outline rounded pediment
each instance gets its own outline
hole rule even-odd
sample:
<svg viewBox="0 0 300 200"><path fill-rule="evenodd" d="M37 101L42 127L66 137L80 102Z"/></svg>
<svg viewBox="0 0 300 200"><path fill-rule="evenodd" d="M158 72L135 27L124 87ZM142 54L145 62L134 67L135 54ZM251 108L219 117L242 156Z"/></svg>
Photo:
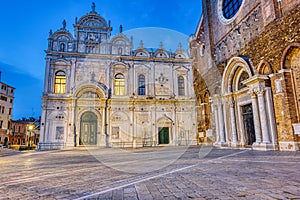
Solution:
<svg viewBox="0 0 300 200"><path fill-rule="evenodd" d="M55 33L51 35L51 38L55 40L66 41L72 41L73 39L73 38L72 34L68 31L64 29L61 29L55 32Z"/></svg>
<svg viewBox="0 0 300 200"><path fill-rule="evenodd" d="M134 51L134 56L139 57L148 57L149 59L150 55L149 52L145 49L141 48L143 49L138 49Z"/></svg>
<svg viewBox="0 0 300 200"><path fill-rule="evenodd" d="M126 44L130 44L130 40L123 34L121 33L117 35L112 38L111 42L114 44L120 44L124 45Z"/></svg>
<svg viewBox="0 0 300 200"><path fill-rule="evenodd" d="M163 49L159 49L155 52L154 57L159 58L169 58L169 54L164 50Z"/></svg>
<svg viewBox="0 0 300 200"><path fill-rule="evenodd" d="M175 52L175 58L178 59L187 59L188 57L186 53L184 52Z"/></svg>
<svg viewBox="0 0 300 200"><path fill-rule="evenodd" d="M77 24L79 26L90 27L97 28L101 28L108 27L108 25L105 19L103 18L99 15L95 13L91 13L89 14L84 16L80 18L80 19Z"/></svg>

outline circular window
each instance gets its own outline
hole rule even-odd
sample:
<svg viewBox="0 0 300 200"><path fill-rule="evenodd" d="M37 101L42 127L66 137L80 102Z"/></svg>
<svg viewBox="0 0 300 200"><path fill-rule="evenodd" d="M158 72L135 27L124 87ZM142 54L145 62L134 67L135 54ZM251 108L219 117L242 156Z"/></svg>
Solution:
<svg viewBox="0 0 300 200"><path fill-rule="evenodd" d="M237 15L238 12L243 3L243 0L219 0L218 3L218 14L220 19L222 23L227 24L234 20Z"/></svg>
<svg viewBox="0 0 300 200"><path fill-rule="evenodd" d="M238 11L242 3L242 0L224 0L223 3L222 7L223 15L226 19L231 19Z"/></svg>

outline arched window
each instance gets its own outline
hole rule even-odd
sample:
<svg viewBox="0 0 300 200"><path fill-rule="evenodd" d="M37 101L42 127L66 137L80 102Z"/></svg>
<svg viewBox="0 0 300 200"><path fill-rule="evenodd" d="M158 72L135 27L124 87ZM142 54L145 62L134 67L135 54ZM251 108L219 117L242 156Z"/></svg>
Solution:
<svg viewBox="0 0 300 200"><path fill-rule="evenodd" d="M65 93L66 87L66 77L65 72L61 71L58 71L55 75L55 82L54 89L54 93L58 94L62 94Z"/></svg>
<svg viewBox="0 0 300 200"><path fill-rule="evenodd" d="M248 79L249 77L248 73L245 71L243 71L239 79L238 84L238 90L240 90L247 87L246 86L246 85L242 83L244 81Z"/></svg>
<svg viewBox="0 0 300 200"><path fill-rule="evenodd" d="M180 96L184 96L185 94L184 79L182 76L179 76L178 79L178 95Z"/></svg>
<svg viewBox="0 0 300 200"><path fill-rule="evenodd" d="M139 75L138 78L138 95L145 95L146 91L145 93L145 76L143 75Z"/></svg>
<svg viewBox="0 0 300 200"><path fill-rule="evenodd" d="M114 94L117 95L124 95L125 93L125 88L124 75L122 74L117 74L115 75L114 90Z"/></svg>
<svg viewBox="0 0 300 200"><path fill-rule="evenodd" d="M120 47L118 49L118 55L122 55L123 53L123 49L124 48Z"/></svg>
<svg viewBox="0 0 300 200"><path fill-rule="evenodd" d="M65 45L66 44L62 43L60 45L60 51L64 52L65 50Z"/></svg>
<svg viewBox="0 0 300 200"><path fill-rule="evenodd" d="M222 7L224 17L227 19L230 19L235 16L235 15L238 11L241 5L243 0L224 0L223 3L223 9Z"/></svg>

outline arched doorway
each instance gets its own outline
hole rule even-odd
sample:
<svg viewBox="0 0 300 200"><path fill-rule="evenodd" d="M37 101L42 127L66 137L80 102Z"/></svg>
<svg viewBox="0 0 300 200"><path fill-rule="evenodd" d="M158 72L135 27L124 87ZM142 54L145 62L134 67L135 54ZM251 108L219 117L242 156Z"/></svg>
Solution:
<svg viewBox="0 0 300 200"><path fill-rule="evenodd" d="M7 147L8 145L8 137L5 137L3 146Z"/></svg>
<svg viewBox="0 0 300 200"><path fill-rule="evenodd" d="M96 145L97 143L97 122L98 120L96 115L92 112L86 112L81 116L80 129L80 135L79 144L82 145Z"/></svg>

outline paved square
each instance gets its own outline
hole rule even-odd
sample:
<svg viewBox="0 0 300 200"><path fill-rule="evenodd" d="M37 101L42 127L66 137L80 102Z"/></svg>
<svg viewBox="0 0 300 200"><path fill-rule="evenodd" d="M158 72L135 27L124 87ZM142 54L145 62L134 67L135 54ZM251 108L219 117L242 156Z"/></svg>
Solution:
<svg viewBox="0 0 300 200"><path fill-rule="evenodd" d="M4 150L0 150L0 156L1 170L0 199L252 199L300 199L300 152L286 152L270 151L264 152L248 150L224 149L194 146L187 149L179 147L127 150L122 150L122 154L118 155L114 149L88 149L80 148L73 150L42 152L33 152L10 154ZM182 150L183 154L174 160L173 154ZM144 166L153 166L145 169L148 172L143 172ZM155 151L159 152L154 156L149 158ZM124 154L128 155L128 160Z"/></svg>

